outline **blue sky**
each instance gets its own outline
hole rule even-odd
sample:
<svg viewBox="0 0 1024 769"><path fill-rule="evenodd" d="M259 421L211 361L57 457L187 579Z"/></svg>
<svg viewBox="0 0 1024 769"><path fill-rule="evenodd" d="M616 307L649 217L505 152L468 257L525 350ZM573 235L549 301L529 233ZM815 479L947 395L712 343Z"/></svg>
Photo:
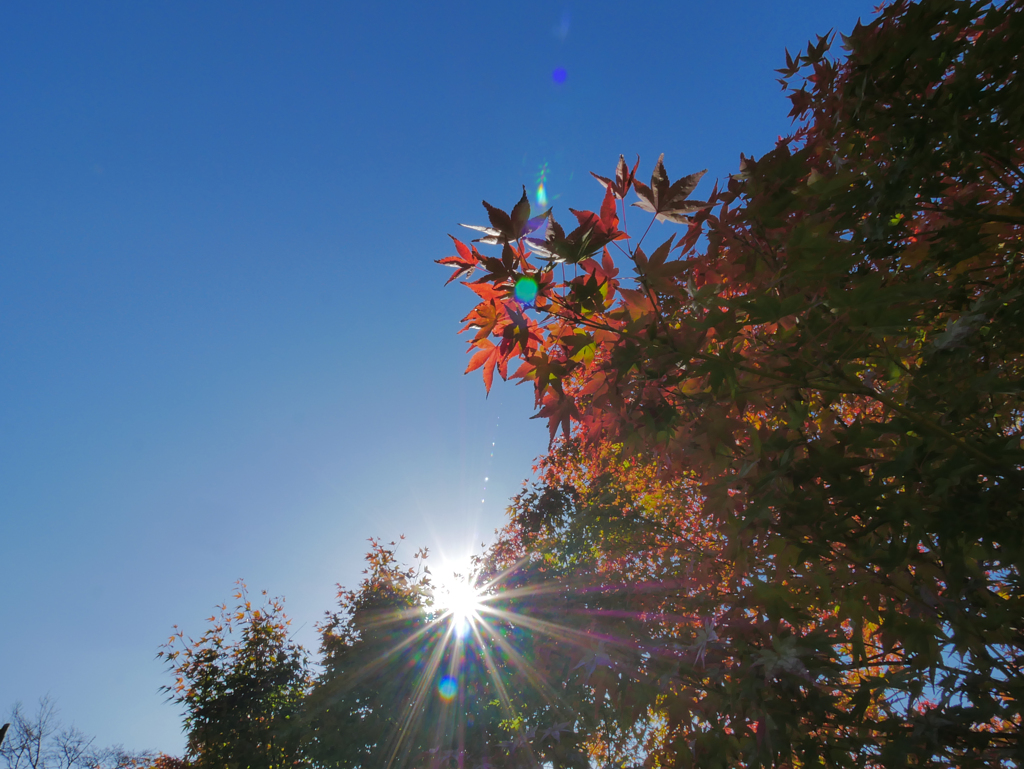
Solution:
<svg viewBox="0 0 1024 769"><path fill-rule="evenodd" d="M67 720L106 743L181 753L180 715L157 691L169 679L154 655L175 624L198 636L214 605L228 598L235 578L285 597L300 640L314 647L313 623L334 603L335 583L356 586L368 537L407 535L406 555L422 545L457 556L488 539L547 439L545 424L530 420L532 396L525 388L498 384L487 399L477 376L462 377L467 360L456 322L474 302L433 260L453 252L446 233L485 219L481 197L507 210L547 163L547 191L558 214L599 205L601 190L586 172L611 173L619 154L640 155L644 179L661 151L672 178L707 167L707 184L736 170L739 153L762 154L790 125L774 69L812 36L872 17L873 0L582 3L7 3L0 10L0 708L52 694Z"/></svg>

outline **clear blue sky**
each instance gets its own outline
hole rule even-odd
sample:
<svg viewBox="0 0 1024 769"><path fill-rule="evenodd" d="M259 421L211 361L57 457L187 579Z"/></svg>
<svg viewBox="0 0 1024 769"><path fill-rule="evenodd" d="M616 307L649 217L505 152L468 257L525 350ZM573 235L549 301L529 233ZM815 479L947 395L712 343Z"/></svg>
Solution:
<svg viewBox="0 0 1024 769"><path fill-rule="evenodd" d="M780 0L776 2L263 3L243 2L4 3L0 14L0 709L50 693L66 719L104 742L181 753L180 714L157 691L168 679L154 655L175 623L198 636L213 605L229 597L235 578L285 596L301 641L314 646L313 624L334 602L335 583L357 584L367 537L408 535L407 554L420 544L457 554L489 537L547 439L526 388L498 385L487 400L477 376L463 377L465 344L454 333L472 298L431 261L452 252L446 233L484 219L481 198L508 209L547 162L547 190L556 208L597 206L601 190L586 172L610 173L619 154L640 155L645 176L661 151L672 177L707 167L710 180L735 171L740 152L761 154L790 126L773 70L812 36L871 17L874 0Z"/></svg>

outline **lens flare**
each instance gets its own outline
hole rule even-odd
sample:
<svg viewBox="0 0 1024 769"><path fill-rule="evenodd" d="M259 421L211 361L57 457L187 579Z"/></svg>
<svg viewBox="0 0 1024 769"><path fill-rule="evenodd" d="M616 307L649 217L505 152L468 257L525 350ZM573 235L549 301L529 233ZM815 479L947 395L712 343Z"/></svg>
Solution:
<svg viewBox="0 0 1024 769"><path fill-rule="evenodd" d="M553 29L554 34L563 42L566 38L569 31L571 20L571 16L569 10L567 9L563 11L559 24Z"/></svg>
<svg viewBox="0 0 1024 769"><path fill-rule="evenodd" d="M518 717L517 698L520 689L533 692L548 703L560 702L563 681L548 679L545 667L535 655L534 644L549 638L578 659L570 678L585 682L598 667L617 669L633 647L632 636L621 639L610 633L596 638L569 615L560 620L568 587L563 583L527 584L517 574L524 564L519 562L496 574L473 573L474 561L468 558L462 561L445 561L437 571L427 571L434 598L429 606L411 607L383 620L381 626L396 642L373 652L373 658L355 674L363 681L390 675L406 690L401 701L395 700L395 726L387 738L387 761L380 764L383 769L409 765L418 740L428 728L434 735L432 747L426 753L435 757L434 766L447 766L445 757L461 766L488 766L497 746L514 758L531 757L532 766L543 766L533 755L532 734L537 732L537 741L558 739L560 734L573 731L569 715L551 713L548 720L514 737L511 749L504 743L469 748L464 741L484 703L497 705L502 718L512 721ZM658 654L657 648L634 648L640 656ZM677 648L666 650L667 658L678 664ZM577 591L607 590L578 585Z"/></svg>
<svg viewBox="0 0 1024 769"><path fill-rule="evenodd" d="M553 81L557 84L562 84L566 81L567 75L567 71L563 68L560 67L555 69L552 73L552 77Z"/></svg>
<svg viewBox="0 0 1024 769"><path fill-rule="evenodd" d="M547 162L542 163L537 176L537 189L535 197L537 205L541 208L546 208L548 204L548 199L545 186L549 169Z"/></svg>
<svg viewBox="0 0 1024 769"><path fill-rule="evenodd" d="M470 632L475 622L479 621L479 613L483 605L483 598L473 579L451 570L448 577L439 579L434 592L434 605L441 612L440 618L450 620L452 632L459 638L465 638Z"/></svg>
<svg viewBox="0 0 1024 769"><path fill-rule="evenodd" d="M456 695L458 688L458 684L455 678L448 676L443 677L438 686L438 692L441 698L447 702L450 702Z"/></svg>
<svg viewBox="0 0 1024 769"><path fill-rule="evenodd" d="M514 289L514 298L521 304L529 306L533 306L539 291L539 284L535 278L528 276L522 276L517 279Z"/></svg>

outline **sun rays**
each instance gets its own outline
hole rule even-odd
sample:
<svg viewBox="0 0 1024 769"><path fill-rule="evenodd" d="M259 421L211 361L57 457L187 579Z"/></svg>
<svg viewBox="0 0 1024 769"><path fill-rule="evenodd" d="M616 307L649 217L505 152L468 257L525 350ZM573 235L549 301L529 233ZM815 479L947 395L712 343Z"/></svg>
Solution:
<svg viewBox="0 0 1024 769"><path fill-rule="evenodd" d="M517 700L529 691L546 703L555 722L563 722L572 715L559 692L558 682L549 681L514 639L524 631L537 640L544 637L570 643L582 652L591 638L556 623L528 615L537 603L561 591L550 586L508 587L507 579L521 564L484 581L470 565L449 563L428 572L430 583L426 625L402 643L380 655L374 668L377 675L400 669L411 654L418 671L389 742L387 767L405 766L414 758L416 733L431 732L428 764L432 766L449 766L448 760L459 766L491 766L488 760L509 749L508 738L532 754L530 743L513 734L494 734L492 744L471 746L467 731L482 708L497 708L501 718L510 724L518 715Z"/></svg>
<svg viewBox="0 0 1024 769"><path fill-rule="evenodd" d="M381 579L379 597L396 596L394 609L379 603L359 617L360 632L375 640L341 686L364 686L394 693L377 705L391 725L381 743L382 769L397 769L414 766L475 768L493 766L522 750L522 759L541 766L545 755L580 727L578 704L566 687L604 686L600 682L625 670L623 647L637 646L636 639L598 630L603 612L594 604L607 595L608 585L597 590L581 578L534 580L532 561L525 559L497 573L476 571L480 564L448 561L439 566L404 575L413 581ZM523 704L531 701L534 717L523 722ZM588 707L596 713L597 701Z"/></svg>
<svg viewBox="0 0 1024 769"><path fill-rule="evenodd" d="M482 589L476 582L474 575L470 571L464 574L451 567L442 570L438 578L433 593L434 609L440 612L438 619L450 621L452 631L460 638L466 638L474 624L480 620L480 613L484 608L486 599Z"/></svg>

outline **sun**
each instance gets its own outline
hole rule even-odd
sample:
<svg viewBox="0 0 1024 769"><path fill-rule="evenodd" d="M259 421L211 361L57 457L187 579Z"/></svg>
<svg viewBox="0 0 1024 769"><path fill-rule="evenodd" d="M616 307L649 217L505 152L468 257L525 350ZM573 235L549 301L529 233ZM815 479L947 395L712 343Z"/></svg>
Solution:
<svg viewBox="0 0 1024 769"><path fill-rule="evenodd" d="M449 619L453 630L459 637L464 637L480 618L480 613L484 605L484 597L472 574L460 573L454 569L444 569L439 576L434 591L434 604L439 613L438 620Z"/></svg>

